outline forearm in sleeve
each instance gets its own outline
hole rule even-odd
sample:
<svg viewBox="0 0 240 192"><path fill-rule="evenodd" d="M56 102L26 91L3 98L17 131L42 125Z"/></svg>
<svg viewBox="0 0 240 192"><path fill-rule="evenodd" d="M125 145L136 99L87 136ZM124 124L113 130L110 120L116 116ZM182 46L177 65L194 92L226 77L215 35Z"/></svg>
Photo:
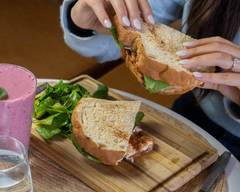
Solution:
<svg viewBox="0 0 240 192"><path fill-rule="evenodd" d="M74 24L71 19L70 15L70 11L75 2L74 0L64 0L62 5L60 9L61 25L64 35L64 39L67 45L81 55L88 57L92 57L96 58L98 62L102 63L120 58L120 50L111 35L106 35L98 34L90 30L85 30L81 29L74 25Z"/></svg>

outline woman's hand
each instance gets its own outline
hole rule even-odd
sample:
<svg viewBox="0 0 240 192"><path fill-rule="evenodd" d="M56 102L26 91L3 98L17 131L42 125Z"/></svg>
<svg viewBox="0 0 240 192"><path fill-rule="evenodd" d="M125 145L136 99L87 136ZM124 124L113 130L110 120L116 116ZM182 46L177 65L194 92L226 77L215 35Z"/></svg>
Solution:
<svg viewBox="0 0 240 192"><path fill-rule="evenodd" d="M234 62L234 58L240 58L240 47L233 43L222 38L218 37L207 38L198 40L191 42L185 42L184 45L187 49L179 51L176 53L183 59L179 62L186 68L193 68L205 66L217 66L223 69L223 71L219 73L203 73L195 72L193 73L196 78L197 79L205 83L202 88L215 90L220 91L223 95L227 97L240 106L240 62L236 61Z"/></svg>
<svg viewBox="0 0 240 192"><path fill-rule="evenodd" d="M105 32L107 28L111 28L112 25L108 14L107 10L112 6L116 13L123 26L131 26L139 30L141 29L141 17L143 17L145 21L149 23L154 24L154 20L152 14L151 9L148 3L148 0L78 0L74 6L71 11L71 17L74 23L81 28L88 29L92 29L101 32Z"/></svg>

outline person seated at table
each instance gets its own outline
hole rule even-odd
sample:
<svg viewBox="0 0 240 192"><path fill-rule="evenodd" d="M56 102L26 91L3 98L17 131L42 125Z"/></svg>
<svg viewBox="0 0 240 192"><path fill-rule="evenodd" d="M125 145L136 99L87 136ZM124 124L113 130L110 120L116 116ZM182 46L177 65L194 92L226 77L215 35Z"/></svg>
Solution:
<svg viewBox="0 0 240 192"><path fill-rule="evenodd" d="M187 49L177 53L182 59L181 63L187 68L202 66L215 66L219 69L217 73L195 73L195 78L205 82L204 86L201 90L197 89L180 97L173 106L173 110L185 116L206 130L225 145L240 160L240 119L239 115L240 111L240 46L240 0L218 0L214 1L204 0L102 0L64 0L61 9L61 23L64 33L64 38L66 43L80 54L89 57L95 57L98 62L102 63L120 58L120 50L109 33L112 24L107 13L108 5L113 7L123 26L131 26L137 30L141 30L141 18L150 24L159 23L169 24L178 19L182 19L182 32L186 33L199 40L190 43L184 44ZM204 96L200 98L203 92Z"/></svg>

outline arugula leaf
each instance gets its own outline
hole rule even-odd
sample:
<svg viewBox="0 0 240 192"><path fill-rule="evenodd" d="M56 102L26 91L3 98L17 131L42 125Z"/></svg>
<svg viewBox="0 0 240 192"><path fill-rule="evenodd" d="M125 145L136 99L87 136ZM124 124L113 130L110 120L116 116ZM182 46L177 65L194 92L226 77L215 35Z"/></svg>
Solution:
<svg viewBox="0 0 240 192"><path fill-rule="evenodd" d="M8 96L7 92L4 88L0 87L0 100L4 100L8 98Z"/></svg>
<svg viewBox="0 0 240 192"><path fill-rule="evenodd" d="M40 120L39 119L37 123L38 125L42 125L49 126L58 128L65 126L69 123L69 118L67 113L59 113L52 115L44 119Z"/></svg>
<svg viewBox="0 0 240 192"><path fill-rule="evenodd" d="M66 100L64 104L63 104L66 108L70 109L74 109L74 108L77 104L81 97L78 93L78 92L74 90L67 98L66 96Z"/></svg>
<svg viewBox="0 0 240 192"><path fill-rule="evenodd" d="M37 127L36 129L39 134L46 140L48 140L57 135L61 132L61 129L57 128L53 128L49 127L51 128L47 127L49 128L45 127Z"/></svg>
<svg viewBox="0 0 240 192"><path fill-rule="evenodd" d="M39 119L40 118L44 116L47 112L48 108L52 106L52 104L53 106L55 102L54 101L51 97L47 97L46 99L42 100L42 101L41 103L39 99L35 100L34 106L35 112L35 118Z"/></svg>
<svg viewBox="0 0 240 192"><path fill-rule="evenodd" d="M46 89L42 92L41 93L37 99L39 102L40 102L50 96L54 89L53 88L53 87L48 84Z"/></svg>
<svg viewBox="0 0 240 192"><path fill-rule="evenodd" d="M115 41L118 45L120 48L124 48L124 45L120 42L118 38L118 34L116 28L117 27L112 26L110 30Z"/></svg>
<svg viewBox="0 0 240 192"><path fill-rule="evenodd" d="M55 103L55 104L51 106L46 109L49 114L63 113L67 113L67 109L62 105L59 103Z"/></svg>
<svg viewBox="0 0 240 192"><path fill-rule="evenodd" d="M35 101L34 106L34 116L36 120L37 128L40 135L44 138L52 139L55 135L59 134L65 137L69 137L72 133L71 115L74 108L82 97L89 96L91 95L85 88L78 84L73 85L68 83L64 83L63 81L59 81L54 87L48 84L46 89L38 95Z"/></svg>
<svg viewBox="0 0 240 192"><path fill-rule="evenodd" d="M80 95L82 97L87 95L88 97L89 93L87 90L88 89L86 89L82 86L80 84L76 84L74 85L73 86L73 91L77 91Z"/></svg>
<svg viewBox="0 0 240 192"><path fill-rule="evenodd" d="M71 91L71 85L67 83L62 82L64 81L59 81L54 87L53 91L51 96L55 99L57 99L65 95L68 95Z"/></svg>
<svg viewBox="0 0 240 192"><path fill-rule="evenodd" d="M108 97L108 87L106 85L102 85L100 84L99 83L98 88L92 95L92 97L96 98L105 99Z"/></svg>
<svg viewBox="0 0 240 192"><path fill-rule="evenodd" d="M102 162L95 157L87 152L78 144L76 139L74 135L72 135L72 142L75 147L79 152L81 154L86 158L93 161L97 163L101 163Z"/></svg>
<svg viewBox="0 0 240 192"><path fill-rule="evenodd" d="M143 119L145 115L144 114L143 112L138 112L135 118L135 125L139 125Z"/></svg>
<svg viewBox="0 0 240 192"><path fill-rule="evenodd" d="M151 93L156 93L168 87L170 85L166 83L166 82L158 80L154 80L149 77L145 76L144 77L144 84L146 89Z"/></svg>

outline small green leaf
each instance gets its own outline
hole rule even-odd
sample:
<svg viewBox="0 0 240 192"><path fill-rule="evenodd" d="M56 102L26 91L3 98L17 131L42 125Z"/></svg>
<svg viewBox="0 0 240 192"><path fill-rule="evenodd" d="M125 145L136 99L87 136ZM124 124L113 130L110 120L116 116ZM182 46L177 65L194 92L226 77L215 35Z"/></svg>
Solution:
<svg viewBox="0 0 240 192"><path fill-rule="evenodd" d="M4 88L0 87L0 100L5 100L9 97L8 96L7 92Z"/></svg>
<svg viewBox="0 0 240 192"><path fill-rule="evenodd" d="M47 112L50 114L61 113L66 113L67 111L67 110L64 106L59 103L55 103L55 104L47 108Z"/></svg>
<svg viewBox="0 0 240 192"><path fill-rule="evenodd" d="M108 96L108 87L105 85L100 85L99 83L98 88L92 95L92 97L102 99L106 99Z"/></svg>
<svg viewBox="0 0 240 192"><path fill-rule="evenodd" d="M86 89L82 86L79 84L75 84L74 86L73 84L73 89L71 90L76 91L80 94L81 98L82 97L86 95L89 95L89 92L86 90L88 89Z"/></svg>
<svg viewBox="0 0 240 192"><path fill-rule="evenodd" d="M72 142L75 147L79 152L80 154L84 156L84 157L97 163L101 163L102 162L95 157L84 150L77 142L76 137L75 139L74 135L72 135Z"/></svg>
<svg viewBox="0 0 240 192"><path fill-rule="evenodd" d="M143 112L138 112L135 119L135 125L139 125L143 119L145 115L144 114Z"/></svg>
<svg viewBox="0 0 240 192"><path fill-rule="evenodd" d="M151 93L156 93L170 86L169 85L169 84L166 83L166 82L158 80L154 80L149 77L145 76L144 77L144 84L146 89Z"/></svg>
<svg viewBox="0 0 240 192"><path fill-rule="evenodd" d="M61 133L61 129L57 128L53 128L41 127L37 127L36 129L39 134L46 140L52 139L52 138L60 133Z"/></svg>
<svg viewBox="0 0 240 192"><path fill-rule="evenodd" d="M40 102L48 97L52 94L53 90L54 90L52 86L48 84L46 89L38 95L37 101L38 100Z"/></svg>
<svg viewBox="0 0 240 192"><path fill-rule="evenodd" d="M115 41L118 45L120 48L124 48L124 45L120 42L118 38L118 34L116 28L117 27L112 26L110 30Z"/></svg>
<svg viewBox="0 0 240 192"><path fill-rule="evenodd" d="M52 115L47 117L47 118L40 120L37 121L38 126L39 125L50 126L58 128L65 126L69 123L69 121L68 114L66 113L59 113Z"/></svg>
<svg viewBox="0 0 240 192"><path fill-rule="evenodd" d="M46 98L40 102L41 101L37 99L34 104L35 112L35 118L38 119L39 119L44 116L47 112L48 108L49 108L53 105L54 105L55 102L54 101L51 97L48 97Z"/></svg>
<svg viewBox="0 0 240 192"><path fill-rule="evenodd" d="M72 91L72 93L70 95L65 98L65 101L63 105L67 108L69 109L73 109L77 104L81 97L78 93L77 91Z"/></svg>

